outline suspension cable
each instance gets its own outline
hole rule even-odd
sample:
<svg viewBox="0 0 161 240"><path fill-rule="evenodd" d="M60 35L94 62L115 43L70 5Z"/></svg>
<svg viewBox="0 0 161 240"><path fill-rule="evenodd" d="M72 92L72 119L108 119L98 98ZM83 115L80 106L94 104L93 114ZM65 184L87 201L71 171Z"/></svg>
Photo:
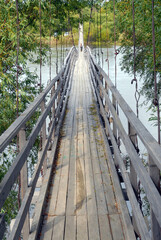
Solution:
<svg viewBox="0 0 161 240"><path fill-rule="evenodd" d="M106 37L107 41L106 39L107 43L107 59L106 59L108 66L108 79L109 77L109 57L108 44L108 30L107 17L107 1L106 4Z"/></svg>
<svg viewBox="0 0 161 240"><path fill-rule="evenodd" d="M50 25L49 29L50 27L50 31L49 36L50 34L49 39L49 50L50 48L49 53L49 81L51 81L51 0L50 1L49 5L50 4L49 16L50 14Z"/></svg>
<svg viewBox="0 0 161 240"><path fill-rule="evenodd" d="M62 39L62 28L61 31L61 40L60 38L61 44L61 66L59 67L62 67L63 59L63 52Z"/></svg>
<svg viewBox="0 0 161 240"><path fill-rule="evenodd" d="M102 44L102 22L101 9L101 4L100 6L100 49L102 57L102 69L103 67L103 57Z"/></svg>
<svg viewBox="0 0 161 240"><path fill-rule="evenodd" d="M66 18L67 24L67 33L68 35L66 37L66 54L64 55L67 55L68 48L67 50L68 47L69 37L70 37L69 34L70 30L69 23L69 18L67 13L67 20Z"/></svg>
<svg viewBox="0 0 161 240"><path fill-rule="evenodd" d="M88 47L90 33L91 22L93 9L93 0L92 1L92 2L90 14L89 26L88 31L87 44Z"/></svg>
<svg viewBox="0 0 161 240"><path fill-rule="evenodd" d="M96 7L94 10L94 31L96 28ZM95 59L97 54L96 52L96 50L97 44L96 46L97 36L97 30L95 33Z"/></svg>
<svg viewBox="0 0 161 240"><path fill-rule="evenodd" d="M16 7L17 23L17 49L16 64L17 69L16 78L16 106L17 118L19 115L19 76L18 78L19 72L19 52L20 38L20 34L19 30L20 32L19 19L19 15L18 4L18 0L16 0Z"/></svg>
<svg viewBox="0 0 161 240"><path fill-rule="evenodd" d="M65 59L65 47L64 44L66 44L64 43L64 40L63 40L63 65L64 65L64 59ZM64 37L64 34L63 34ZM64 38L63 39L64 39Z"/></svg>
<svg viewBox="0 0 161 240"><path fill-rule="evenodd" d="M58 40L56 35L56 74L58 74L58 69L59 71L58 66L59 68L58 61L59 54L58 51Z"/></svg>
<svg viewBox="0 0 161 240"><path fill-rule="evenodd" d="M20 32L19 17L18 0L16 0L16 11L17 21L16 19L17 25L17 47L16 64L16 69L17 67L16 76L16 114L18 119L19 113L19 55L20 39ZM20 210L21 200L21 178L19 174L18 181L18 207ZM19 133L17 136L17 153L18 153L20 149L19 148Z"/></svg>
<svg viewBox="0 0 161 240"><path fill-rule="evenodd" d="M116 50L116 23L115 14L116 16L115 9L115 0L113 0L113 4L114 14L114 44L115 58L115 86L117 89L117 62L116 57L117 59L117 54L118 54Z"/></svg>
<svg viewBox="0 0 161 240"><path fill-rule="evenodd" d="M156 67L156 55L155 38L155 30L154 13L154 0L152 0L152 35L153 51L153 60L154 70L153 68L154 76L154 97L153 104L156 106L157 110L157 114L158 130L158 141L159 145L161 143L160 140L161 142L160 135L160 113L159 104L158 93L157 84Z"/></svg>
<svg viewBox="0 0 161 240"><path fill-rule="evenodd" d="M41 0L39 0L39 22L40 34L39 32L40 36L40 50L39 48L40 54L40 93L42 90L42 41L41 36L42 38L42 33L41 18Z"/></svg>
<svg viewBox="0 0 161 240"><path fill-rule="evenodd" d="M70 28L72 39L72 43L74 47L75 45L73 33L71 22L69 12L68 10L68 15Z"/></svg>
<svg viewBox="0 0 161 240"><path fill-rule="evenodd" d="M132 8L133 22L133 55L134 59L133 57L134 62L133 67L134 79L131 81L132 85L135 80L135 91L136 107L136 113L138 118L139 116L139 104L140 94L138 90L138 82L136 76L136 39L135 24L135 5L134 1L136 0L133 0L132 4Z"/></svg>
<svg viewBox="0 0 161 240"><path fill-rule="evenodd" d="M134 62L133 67L133 71L134 77L132 81L131 82L132 85L135 80L135 92L136 108L136 114L138 119L139 117L139 104L140 94L138 90L138 81L136 77L136 39L135 22L135 0L133 0L132 3L132 8L133 24L133 60ZM141 183L139 179L138 183L137 194L137 199L139 203L141 211L142 211L142 205L141 194L140 196L141 192ZM137 152L139 154L140 151L138 146L138 142L137 133L135 136L135 145L134 145Z"/></svg>
<svg viewBox="0 0 161 240"><path fill-rule="evenodd" d="M99 35L98 22L98 9L97 11L97 43L98 51L97 49L98 54L97 52L98 58L98 64L100 64L100 59L99 46Z"/></svg>

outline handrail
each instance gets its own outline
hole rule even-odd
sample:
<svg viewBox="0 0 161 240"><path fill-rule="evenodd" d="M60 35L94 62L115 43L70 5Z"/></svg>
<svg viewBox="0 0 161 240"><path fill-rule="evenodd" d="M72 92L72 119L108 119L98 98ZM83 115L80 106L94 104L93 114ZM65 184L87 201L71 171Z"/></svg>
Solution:
<svg viewBox="0 0 161 240"><path fill-rule="evenodd" d="M138 207L137 199L138 183L138 177L143 187L151 208L151 223L152 221L151 229L153 238L158 240L160 235L161 221L161 210L160 205L161 201L160 190L160 181L161 159L161 147L136 116L120 94L106 74L96 63L89 47L87 47L87 52L90 69L91 78L95 93L99 104L100 112L104 121L104 126L106 130L106 137L111 140L114 150L114 161L117 169L119 168L126 187L127 193L132 206L133 214L137 227L135 230L139 236L140 235L142 239L151 239L147 228L141 211ZM146 148L149 155L149 166L150 174L148 173L140 159L136 150L135 145L135 140L137 134L141 140ZM127 173L125 166L121 157L119 149L117 144L117 140L118 134L125 147L131 161L130 173ZM116 108L116 101L124 113L127 118L129 126L129 133L127 134L119 118ZM113 123L112 130L108 118L109 114L112 115ZM109 97L109 91L111 91L112 97L112 103Z"/></svg>
<svg viewBox="0 0 161 240"><path fill-rule="evenodd" d="M40 116L32 130L28 138L24 141L23 146L20 151L7 173L4 177L0 184L0 210L4 204L11 189L23 168L36 139L41 130L46 132L46 119L52 110L52 118L48 134L43 141L43 145L39 157L36 168L31 181L27 188L24 196L22 202L21 207L18 213L12 232L9 237L9 239L18 239L24 224L32 199L42 166L44 166L44 172L47 164L47 153L50 144L53 144L54 138L53 131L58 134L58 128L60 131L60 125L65 112L67 102L70 89L71 80L76 59L77 52L75 47L72 47L67 56L64 65L58 74L50 83L40 95L29 106L2 135L0 138L0 153L4 150L6 146L8 146L10 142L21 130L25 125L25 124L31 117L38 107L41 107L42 111ZM51 97L46 106L45 107L45 98L50 91L52 91ZM57 105L55 110L55 101L57 101ZM44 105L44 109L42 109L42 102ZM0 223L0 232L3 226L2 227ZM55 90L55 85L57 82L57 87ZM2 239L1 235L0 239Z"/></svg>
<svg viewBox="0 0 161 240"><path fill-rule="evenodd" d="M69 61L72 54L75 50L75 47L72 47L69 52L65 60L65 63L63 67L58 74L49 84L37 97L19 117L14 121L11 125L0 137L0 154L10 142L16 135L19 131L31 117L36 110L40 105L43 100L54 85L60 78L63 74L66 69L68 69L68 61ZM66 76L65 74L64 79Z"/></svg>
<svg viewBox="0 0 161 240"><path fill-rule="evenodd" d="M98 70L99 72L104 78L107 83L109 88L116 99L119 105L130 122L134 128L138 135L142 141L158 167L161 171L161 148L157 141L155 139L147 129L142 123L136 116L135 114L127 103L123 98L112 82L102 68L95 62L94 58L91 53L91 50L89 50L91 58L95 66Z"/></svg>

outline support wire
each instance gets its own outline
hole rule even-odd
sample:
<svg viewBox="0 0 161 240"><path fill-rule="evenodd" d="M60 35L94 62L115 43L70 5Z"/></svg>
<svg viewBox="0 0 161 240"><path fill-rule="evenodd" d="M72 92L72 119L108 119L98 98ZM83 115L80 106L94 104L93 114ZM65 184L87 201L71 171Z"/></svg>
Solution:
<svg viewBox="0 0 161 240"><path fill-rule="evenodd" d="M158 141L159 145L161 143L160 134L160 116L159 101L157 85L156 67L156 55L155 38L155 30L154 13L154 0L152 0L152 35L153 51L153 60L154 70L153 68L154 76L154 97L153 104L156 106L157 110L157 114L158 130Z"/></svg>

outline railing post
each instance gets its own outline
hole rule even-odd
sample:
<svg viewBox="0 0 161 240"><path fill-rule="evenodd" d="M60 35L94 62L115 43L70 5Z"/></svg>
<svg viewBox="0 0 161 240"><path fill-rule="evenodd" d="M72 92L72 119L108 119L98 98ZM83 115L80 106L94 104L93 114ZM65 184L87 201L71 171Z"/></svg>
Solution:
<svg viewBox="0 0 161 240"><path fill-rule="evenodd" d="M65 82L64 84L63 82L62 87L60 90L60 99L58 100L60 100L64 90L64 86ZM64 82L64 78L63 74L60 78L61 83L63 80ZM60 111L62 111L63 107L63 101L60 107Z"/></svg>
<svg viewBox="0 0 161 240"><path fill-rule="evenodd" d="M150 176L157 188L160 193L160 171L155 164L151 156L149 154L149 172ZM161 238L161 229L151 208L151 225L152 239L155 240L160 240Z"/></svg>
<svg viewBox="0 0 161 240"><path fill-rule="evenodd" d="M118 140L118 133L117 126L114 120L113 121L113 134L115 138L117 144ZM112 103L115 109L115 110L117 114L117 103L115 98L113 94L112 95ZM115 150L114 153L114 163L117 169L119 167L117 159L115 154Z"/></svg>
<svg viewBox="0 0 161 240"><path fill-rule="evenodd" d="M46 118L44 122L44 123L41 129L41 142L42 146L41 151L43 151L43 147L46 140ZM43 163L43 176L45 174L47 167L47 156L45 156ZM44 99L41 104L41 112L42 114L45 109L45 99Z"/></svg>
<svg viewBox="0 0 161 240"><path fill-rule="evenodd" d="M130 173L129 175L132 187L133 187L134 192L136 196L137 199L138 190L138 186L137 177L136 171L135 171L133 166L130 161ZM136 148L136 139L137 137L136 132L129 122L128 123L128 134L131 141ZM134 216L132 216L132 220L134 229L137 234L139 235L139 232L136 224L136 220L135 220Z"/></svg>
<svg viewBox="0 0 161 240"><path fill-rule="evenodd" d="M118 138L117 133L117 127L114 121L113 123L113 133L116 140L117 142L117 136ZM112 95L112 103L117 113L117 107L116 100L113 94Z"/></svg>
<svg viewBox="0 0 161 240"><path fill-rule="evenodd" d="M105 102L105 110L107 114L109 112L109 108L106 101ZM108 86L106 80L105 82L105 90L108 95Z"/></svg>
<svg viewBox="0 0 161 240"><path fill-rule="evenodd" d="M58 95L57 100L57 104L58 106L61 96L61 89L60 88ZM58 88L59 87L60 81L62 79L58 79L57 84Z"/></svg>
<svg viewBox="0 0 161 240"><path fill-rule="evenodd" d="M22 201L24 197L28 187L28 181L27 164L27 158L22 169L20 173L21 192L21 201ZM24 225L22 231L23 236L23 240L27 240L29 236L30 227L29 220L29 213L27 213L25 223L24 221ZM20 151L21 151L25 144L26 140L26 133L24 128L22 128L19 133L19 147Z"/></svg>
<svg viewBox="0 0 161 240"><path fill-rule="evenodd" d="M0 240L3 240L3 237L5 233L6 229L5 216L4 212L3 214L2 212L0 215Z"/></svg>
<svg viewBox="0 0 161 240"><path fill-rule="evenodd" d="M105 99L105 112L107 113L108 119L109 117L109 108L107 104L107 102ZM106 80L105 82L105 90L108 95L108 86ZM109 135L107 126L105 124L106 130L106 135L108 136Z"/></svg>
<svg viewBox="0 0 161 240"><path fill-rule="evenodd" d="M55 114L55 101L54 101L52 109L52 115L51 122L53 123L54 122ZM51 92L51 96L52 98L55 93L55 83L54 85ZM51 136L51 141L54 141L55 134L55 130L53 130L52 137Z"/></svg>
<svg viewBox="0 0 161 240"><path fill-rule="evenodd" d="M99 88L100 96L102 102L103 104L103 95L101 87L99 87L100 89ZM99 78L102 85L103 85L103 77L100 73L99 75Z"/></svg>
<svg viewBox="0 0 161 240"><path fill-rule="evenodd" d="M101 84L98 84L99 88L99 93L102 104L103 104L103 92L101 88L101 85L103 86L103 75L102 77L101 73L99 73L99 79L101 83ZM103 118L103 112L101 111L101 107L100 109L100 113L102 116Z"/></svg>

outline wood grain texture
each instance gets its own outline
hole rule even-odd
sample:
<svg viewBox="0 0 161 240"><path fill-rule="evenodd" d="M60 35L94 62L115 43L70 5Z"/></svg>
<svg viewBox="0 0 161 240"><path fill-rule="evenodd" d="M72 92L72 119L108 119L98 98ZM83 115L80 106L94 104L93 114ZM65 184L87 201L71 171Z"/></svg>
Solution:
<svg viewBox="0 0 161 240"><path fill-rule="evenodd" d="M112 240L115 235L120 231L120 236L126 238L124 234L124 227L122 227L121 213L118 210L115 195L115 191L113 183L111 179L111 172L106 162L107 158L99 125L99 119L97 115L96 107L93 101L93 95L91 87L87 62L82 52L81 52L75 67L70 95L64 123L62 131L62 139L58 155L57 170L52 182L53 186L50 190L51 197L46 210L46 214L50 216L54 215L54 217L63 219L63 227L58 229L59 225L57 224L53 224L53 228L52 239L56 240L61 239L105 240L107 239ZM55 211L51 209L52 202L55 202L56 206ZM115 225L112 229L111 225L115 220ZM45 226L43 224L42 233ZM113 229L117 233L112 233ZM119 217L111 217L114 215ZM57 230L57 234L53 233ZM58 236L58 231L60 236Z"/></svg>

